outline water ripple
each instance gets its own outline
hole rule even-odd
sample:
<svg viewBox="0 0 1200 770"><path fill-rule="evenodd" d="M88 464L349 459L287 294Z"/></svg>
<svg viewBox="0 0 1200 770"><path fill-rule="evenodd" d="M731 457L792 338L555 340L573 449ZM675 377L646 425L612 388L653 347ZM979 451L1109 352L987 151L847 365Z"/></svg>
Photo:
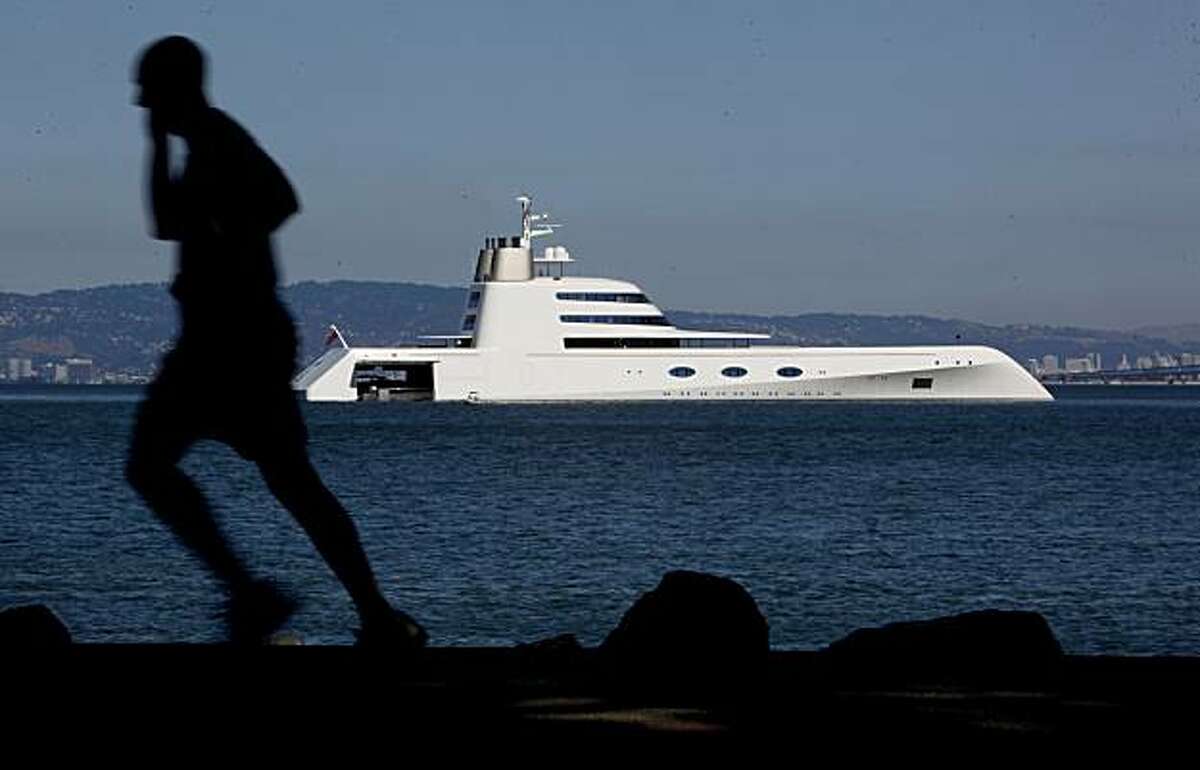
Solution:
<svg viewBox="0 0 1200 770"><path fill-rule="evenodd" d="M1195 438L1200 432L1200 394L1138 389L1137 397L1065 398L1047 405L859 404L649 404L569 406L309 405L314 463L353 514L387 593L426 624L436 644L504 644L572 631L588 644L600 641L636 596L672 568L700 569L727 575L747 585L771 623L771 643L782 648L815 648L859 626L986 607L1030 608L1045 613L1069 651L1119 653L1196 653L1200 648L1200 536ZM92 641L205 640L216 639L217 588L140 505L120 475L136 397L0 400L0 604L47 600L65 616L79 638ZM347 599L289 517L264 490L255 470L222 446L200 445L184 463L217 503L224 526L258 570L277 576L307 600L294 625L313 641L346 642L355 623Z"/></svg>

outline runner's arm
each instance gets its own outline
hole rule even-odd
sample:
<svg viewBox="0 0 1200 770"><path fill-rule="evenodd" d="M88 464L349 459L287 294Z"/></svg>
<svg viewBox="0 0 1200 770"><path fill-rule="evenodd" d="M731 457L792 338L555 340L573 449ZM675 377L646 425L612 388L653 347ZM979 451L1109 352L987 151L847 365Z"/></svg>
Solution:
<svg viewBox="0 0 1200 770"><path fill-rule="evenodd" d="M152 223L151 236L160 240L181 240L182 225L178 191L170 176L169 163L169 145L165 131L161 131L151 116L150 135L150 156L148 172L148 191Z"/></svg>

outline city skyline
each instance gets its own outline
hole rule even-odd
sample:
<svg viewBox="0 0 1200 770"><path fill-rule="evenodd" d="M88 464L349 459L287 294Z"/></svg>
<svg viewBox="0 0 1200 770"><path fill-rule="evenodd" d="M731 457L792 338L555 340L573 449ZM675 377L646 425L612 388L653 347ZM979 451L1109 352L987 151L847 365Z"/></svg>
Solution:
<svg viewBox="0 0 1200 770"><path fill-rule="evenodd" d="M513 195L526 190L567 225L561 237L588 273L625 275L646 286L664 306L729 312L919 314L1000 324L1025 323L1117 328L1192 323L1200 270L1196 139L1200 122L1200 20L1191 4L1009 4L974 9L947 2L903 10L876 3L814 8L758 3L741 6L640 4L588 9L533 3L510 8L371 6L348 12L301 4L74 3L10 3L0 14L0 65L27 75L0 83L7 110L0 122L0 290L21 292L168 279L172 249L146 238L140 187L143 158L142 116L130 103L129 65L140 46L169 31L193 35L211 54L210 92L216 104L239 116L295 181L306 209L280 238L281 265L286 281L352 279L461 285L482 236L513 229Z"/></svg>

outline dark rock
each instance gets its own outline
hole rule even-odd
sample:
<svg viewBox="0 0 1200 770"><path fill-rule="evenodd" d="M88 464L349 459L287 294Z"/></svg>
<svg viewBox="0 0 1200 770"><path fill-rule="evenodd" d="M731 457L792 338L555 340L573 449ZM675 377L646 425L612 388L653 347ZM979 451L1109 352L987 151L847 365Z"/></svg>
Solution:
<svg viewBox="0 0 1200 770"><path fill-rule="evenodd" d="M521 666L546 674L552 672L557 675L565 675L571 672L581 672L588 667L588 662L593 659L573 633L563 633L558 636L523 644L517 644L514 649L517 663Z"/></svg>
<svg viewBox="0 0 1200 770"><path fill-rule="evenodd" d="M65 625L53 611L44 605L27 605L8 608L0 612L0 647L33 650L61 649L71 644L70 632Z"/></svg>
<svg viewBox="0 0 1200 770"><path fill-rule="evenodd" d="M575 634L566 633L557 636L529 643L516 644L516 649L526 653L537 654L549 653L554 654L574 654L584 651Z"/></svg>
<svg viewBox="0 0 1200 770"><path fill-rule="evenodd" d="M528 663L547 665L563 665L579 663L586 656L586 652L574 634L568 633L530 643L516 644L515 649L523 660Z"/></svg>
<svg viewBox="0 0 1200 770"><path fill-rule="evenodd" d="M1054 671L1064 652L1045 618L1036 612L985 610L921 621L892 623L878 628L860 629L828 646L826 653L834 662L840 675L867 676L877 679L1002 681L1013 684L1042 679Z"/></svg>
<svg viewBox="0 0 1200 770"><path fill-rule="evenodd" d="M644 683L687 683L697 687L724 684L753 675L765 662L769 650L768 625L753 599L742 586L732 580L698 572L674 571L665 575L657 587L639 598L601 645L600 654L608 669L626 682L640 680Z"/></svg>

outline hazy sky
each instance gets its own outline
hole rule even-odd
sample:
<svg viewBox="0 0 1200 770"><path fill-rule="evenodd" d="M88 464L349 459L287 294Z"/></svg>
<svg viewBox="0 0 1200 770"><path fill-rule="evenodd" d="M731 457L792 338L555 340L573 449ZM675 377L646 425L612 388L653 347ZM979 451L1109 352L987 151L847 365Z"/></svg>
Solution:
<svg viewBox="0 0 1200 770"><path fill-rule="evenodd" d="M147 238L142 210L143 116L131 104L130 65L139 47L165 33L192 35L210 53L210 96L248 128L289 173L306 207L279 238L285 280L350 278L462 284L483 236L516 231L515 195L526 190L566 225L560 239L580 261L580 273L632 278L666 307L756 312L912 312L1004 323L1069 323L1117 328L1200 319L1200 2L1015 2L548 3L63 2L7 0L0 13L0 292L168 279L172 249Z"/></svg>

